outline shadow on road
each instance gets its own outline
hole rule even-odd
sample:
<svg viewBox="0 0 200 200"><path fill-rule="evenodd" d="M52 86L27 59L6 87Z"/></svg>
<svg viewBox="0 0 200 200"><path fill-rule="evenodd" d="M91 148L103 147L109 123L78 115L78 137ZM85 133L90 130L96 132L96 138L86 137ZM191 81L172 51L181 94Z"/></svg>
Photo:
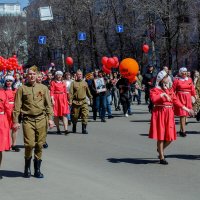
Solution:
<svg viewBox="0 0 200 200"><path fill-rule="evenodd" d="M148 134L139 134L140 136L144 136L148 137L150 135Z"/></svg>
<svg viewBox="0 0 200 200"><path fill-rule="evenodd" d="M150 120L132 120L129 122L143 122L141 123L145 122L149 122L150 124Z"/></svg>
<svg viewBox="0 0 200 200"><path fill-rule="evenodd" d="M176 154L172 155L168 155L165 157L170 158L184 159L187 160L200 160L200 155L194 155L180 154Z"/></svg>
<svg viewBox="0 0 200 200"><path fill-rule="evenodd" d="M197 135L195 134L200 134L200 132L194 131L186 131L187 134L191 134L192 136L192 134Z"/></svg>
<svg viewBox="0 0 200 200"><path fill-rule="evenodd" d="M109 162L114 163L123 163L138 164L151 164L158 163L158 160L152 160L144 158L124 158L120 159L114 158L111 158L107 159Z"/></svg>
<svg viewBox="0 0 200 200"><path fill-rule="evenodd" d="M1 170L0 172L1 176L6 177L14 178L17 177L23 177L23 173L22 172L14 171L5 170Z"/></svg>

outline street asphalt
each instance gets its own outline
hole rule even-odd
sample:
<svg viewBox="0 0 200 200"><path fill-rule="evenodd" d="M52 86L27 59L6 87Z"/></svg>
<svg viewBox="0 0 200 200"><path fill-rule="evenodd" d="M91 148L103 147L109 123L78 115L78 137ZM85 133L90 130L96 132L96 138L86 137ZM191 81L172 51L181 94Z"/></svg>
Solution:
<svg viewBox="0 0 200 200"><path fill-rule="evenodd" d="M43 150L43 161L41 169L45 177L44 179L37 179L33 177L29 179L23 178L24 158L23 138L21 129L18 138L18 143L22 149L19 153L13 152L4 152L1 170L3 178L0 182L0 199L3 200L71 200L170 200L199 200L200 196L200 128L199 124L194 118L190 118L187 126L188 136L185 138L178 137L176 141L166 150L166 154L169 165L165 166L159 164L158 155L156 151L156 141L149 139L148 135L150 115L146 105L139 105L134 104L132 107L133 115L127 118L123 116L121 111L113 111L114 119L107 119L106 124L99 120L95 121L91 118L91 112L88 127L88 135L81 134L81 123L78 124L78 133L74 134L72 133L68 136L55 134L55 129L49 131L47 138L49 148ZM176 118L178 131L178 120Z"/></svg>

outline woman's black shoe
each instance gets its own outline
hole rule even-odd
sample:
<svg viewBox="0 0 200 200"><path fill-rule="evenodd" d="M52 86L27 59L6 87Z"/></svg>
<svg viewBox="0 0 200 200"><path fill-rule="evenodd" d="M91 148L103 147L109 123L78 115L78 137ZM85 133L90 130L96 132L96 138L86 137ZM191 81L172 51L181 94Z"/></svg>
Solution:
<svg viewBox="0 0 200 200"><path fill-rule="evenodd" d="M160 164L164 165L168 165L168 162L164 159L160 159Z"/></svg>
<svg viewBox="0 0 200 200"><path fill-rule="evenodd" d="M17 147L17 146L13 146L11 147L12 151L19 152L20 152L20 148Z"/></svg>
<svg viewBox="0 0 200 200"><path fill-rule="evenodd" d="M179 135L182 137L186 137L188 135L184 132L181 132L180 130Z"/></svg>
<svg viewBox="0 0 200 200"><path fill-rule="evenodd" d="M1 177L0 175L0 180L3 179L2 175Z"/></svg>

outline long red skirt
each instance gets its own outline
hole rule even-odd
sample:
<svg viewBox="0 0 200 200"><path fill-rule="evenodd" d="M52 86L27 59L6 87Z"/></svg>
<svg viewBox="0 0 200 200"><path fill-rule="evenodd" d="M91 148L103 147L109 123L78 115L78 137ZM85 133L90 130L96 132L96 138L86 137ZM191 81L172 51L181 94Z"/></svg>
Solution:
<svg viewBox="0 0 200 200"><path fill-rule="evenodd" d="M151 123L150 125L149 138L157 140L166 141L171 141L176 140L176 130L174 116L174 112L172 106L171 108L165 107L154 107L153 111L152 112Z"/></svg>
<svg viewBox="0 0 200 200"><path fill-rule="evenodd" d="M54 94L54 98L55 104L53 108L54 114L54 116L62 116L66 115L70 113L69 106L66 98L66 94Z"/></svg>
<svg viewBox="0 0 200 200"><path fill-rule="evenodd" d="M6 115L0 115L0 151L10 150L11 145L10 140L11 142L10 135L10 128L8 120Z"/></svg>
<svg viewBox="0 0 200 200"><path fill-rule="evenodd" d="M186 107L190 109L192 109L192 105L191 94L189 93L178 92L177 95L177 97L182 104ZM187 112L181 108L180 108L176 106L175 107L174 112L176 116L187 116L187 117L189 116L188 112Z"/></svg>

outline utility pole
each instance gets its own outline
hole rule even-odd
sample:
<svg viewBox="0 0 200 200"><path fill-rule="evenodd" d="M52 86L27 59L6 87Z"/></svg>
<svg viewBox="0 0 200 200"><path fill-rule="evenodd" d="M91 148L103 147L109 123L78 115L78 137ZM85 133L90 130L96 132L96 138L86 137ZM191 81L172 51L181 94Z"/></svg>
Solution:
<svg viewBox="0 0 200 200"><path fill-rule="evenodd" d="M60 30L61 42L61 49L62 53L61 51L62 57L62 61L63 69L63 73L65 70L65 63L64 50L63 37L63 32L64 31Z"/></svg>

